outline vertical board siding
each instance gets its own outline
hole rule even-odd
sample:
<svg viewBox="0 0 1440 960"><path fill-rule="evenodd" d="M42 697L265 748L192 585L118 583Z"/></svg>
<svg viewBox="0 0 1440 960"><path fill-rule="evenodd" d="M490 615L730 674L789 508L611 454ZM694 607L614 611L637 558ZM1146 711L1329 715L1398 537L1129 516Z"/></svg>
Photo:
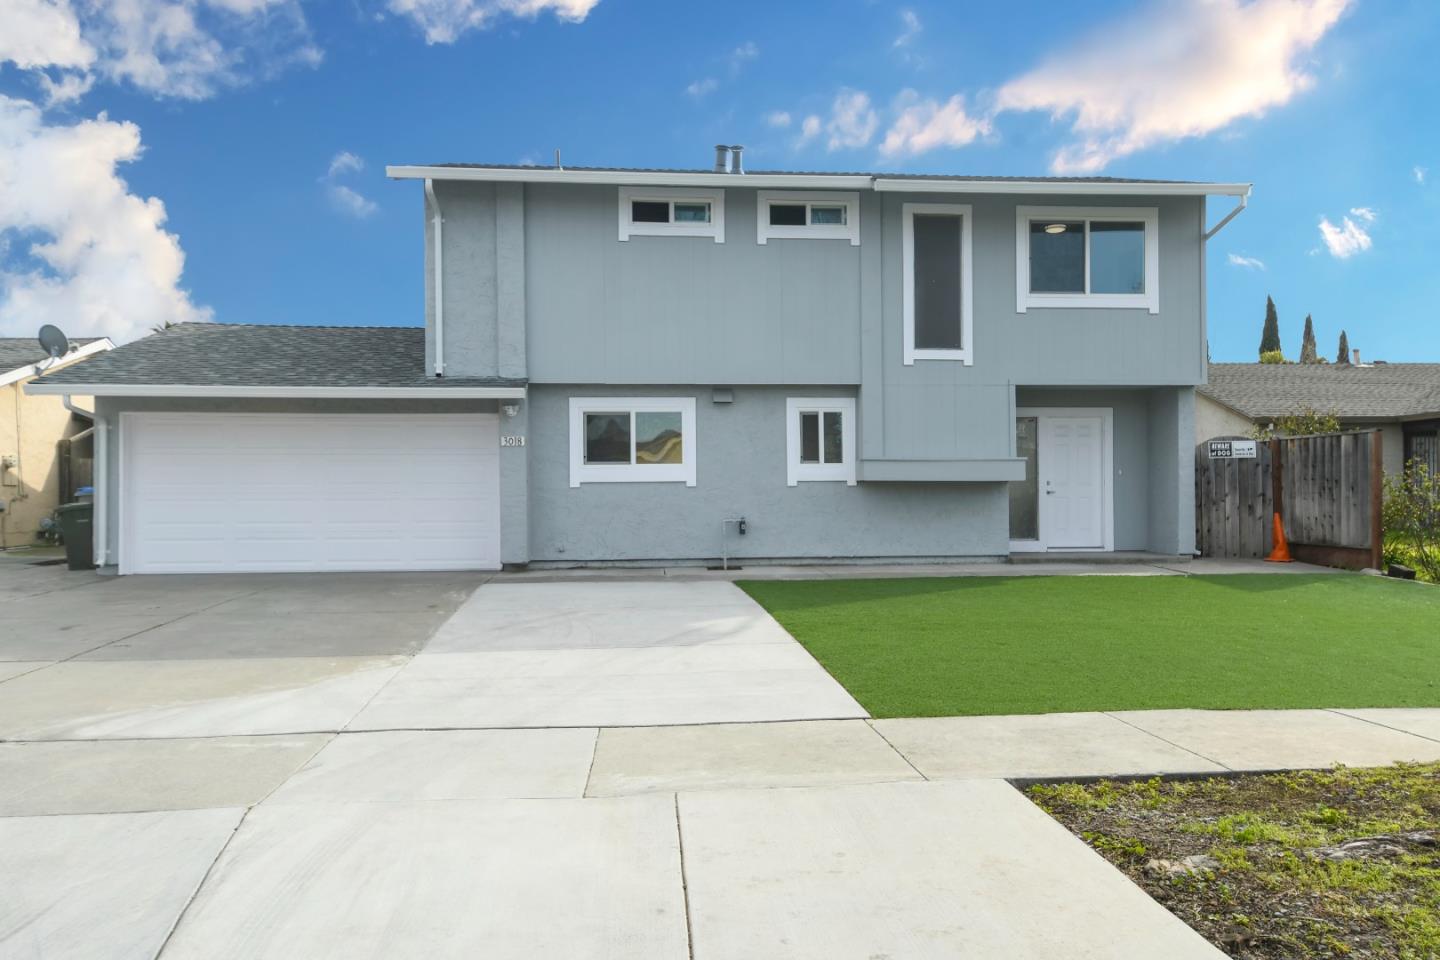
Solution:
<svg viewBox="0 0 1440 960"><path fill-rule="evenodd" d="M1283 525L1289 542L1300 545L1377 552L1382 533L1376 507L1380 486L1381 434L1369 432L1286 438L1279 441ZM1272 519L1273 501L1271 445L1260 443L1255 459L1210 460L1206 443L1196 447L1196 519L1197 547L1205 557L1264 558L1273 547Z"/></svg>

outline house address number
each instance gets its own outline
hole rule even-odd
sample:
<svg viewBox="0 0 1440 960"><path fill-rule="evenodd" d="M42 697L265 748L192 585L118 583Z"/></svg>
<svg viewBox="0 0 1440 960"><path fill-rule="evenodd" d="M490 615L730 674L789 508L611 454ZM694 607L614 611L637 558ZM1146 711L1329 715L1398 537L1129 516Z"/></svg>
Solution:
<svg viewBox="0 0 1440 960"><path fill-rule="evenodd" d="M502 435L500 438L500 447L524 447L526 438L522 435Z"/></svg>

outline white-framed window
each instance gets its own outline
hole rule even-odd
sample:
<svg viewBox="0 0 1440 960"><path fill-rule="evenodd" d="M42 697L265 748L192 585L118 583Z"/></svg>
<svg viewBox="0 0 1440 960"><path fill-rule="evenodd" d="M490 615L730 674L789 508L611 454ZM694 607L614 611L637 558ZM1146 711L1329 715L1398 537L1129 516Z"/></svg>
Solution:
<svg viewBox="0 0 1440 960"><path fill-rule="evenodd" d="M903 363L910 366L917 360L950 360L973 364L972 335L973 296L972 291L972 208L969 204L904 203L902 207L903 325Z"/></svg>
<svg viewBox="0 0 1440 960"><path fill-rule="evenodd" d="M692 397L666 398L649 397L635 398L570 398L570 486L577 487L584 483L615 482L682 482L689 486L696 485L695 426L696 400Z"/></svg>
<svg viewBox="0 0 1440 960"><path fill-rule="evenodd" d="M770 239L847 239L851 245L860 245L860 221L859 194L854 192L775 191L757 191L757 242L764 245Z"/></svg>
<svg viewBox="0 0 1440 960"><path fill-rule="evenodd" d="M851 398L787 398L787 484L793 486L802 481L843 481L853 486L856 482L856 457L855 400Z"/></svg>
<svg viewBox="0 0 1440 960"><path fill-rule="evenodd" d="M711 237L717 243L724 243L724 190L704 188L619 187L619 240L624 241L636 235L659 236Z"/></svg>
<svg viewBox="0 0 1440 960"><path fill-rule="evenodd" d="M1023 313L1030 308L1134 308L1159 313L1159 265L1158 208L1095 207L1017 207L1016 257L1017 261L1017 312Z"/></svg>

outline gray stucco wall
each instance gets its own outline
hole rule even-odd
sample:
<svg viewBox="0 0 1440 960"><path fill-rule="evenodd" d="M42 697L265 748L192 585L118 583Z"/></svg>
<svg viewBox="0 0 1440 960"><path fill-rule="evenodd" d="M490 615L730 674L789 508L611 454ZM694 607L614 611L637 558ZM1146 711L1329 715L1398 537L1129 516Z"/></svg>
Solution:
<svg viewBox="0 0 1440 960"><path fill-rule="evenodd" d="M713 404L710 388L591 386L532 386L528 436L532 560L550 562L583 562L589 560L690 560L719 558L722 519L745 516L749 532L743 538L730 534L727 541L733 558L932 557L1000 556L1008 553L1008 489L1004 483L927 484L810 482L787 486L785 400L792 396L855 396L853 387L736 387L733 404ZM569 485L568 402L571 396L688 396L697 398L697 485L664 483Z"/></svg>
<svg viewBox="0 0 1440 960"><path fill-rule="evenodd" d="M370 413L495 413L498 405L496 401L473 400L343 400L250 399L109 398L96 397L96 414L105 420L108 449L106 477L101 493L106 496L106 540L109 556L96 559L101 567L114 566L119 535L120 445L123 439L120 414L125 412L276 413L303 414ZM502 449L500 460L502 491L502 561L506 535L514 535L507 523L506 496L507 460L510 477L514 475L513 459L505 456L509 451ZM506 432L506 418L501 417L501 433ZM523 502L523 486L519 492Z"/></svg>

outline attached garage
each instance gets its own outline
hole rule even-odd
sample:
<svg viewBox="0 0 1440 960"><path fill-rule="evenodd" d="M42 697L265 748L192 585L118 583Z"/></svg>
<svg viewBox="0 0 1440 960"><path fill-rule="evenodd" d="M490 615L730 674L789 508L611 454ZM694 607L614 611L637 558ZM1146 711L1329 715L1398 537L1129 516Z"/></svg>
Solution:
<svg viewBox="0 0 1440 960"><path fill-rule="evenodd" d="M119 573L164 573L496 569L501 565L497 418L495 414L366 414L122 413Z"/></svg>

